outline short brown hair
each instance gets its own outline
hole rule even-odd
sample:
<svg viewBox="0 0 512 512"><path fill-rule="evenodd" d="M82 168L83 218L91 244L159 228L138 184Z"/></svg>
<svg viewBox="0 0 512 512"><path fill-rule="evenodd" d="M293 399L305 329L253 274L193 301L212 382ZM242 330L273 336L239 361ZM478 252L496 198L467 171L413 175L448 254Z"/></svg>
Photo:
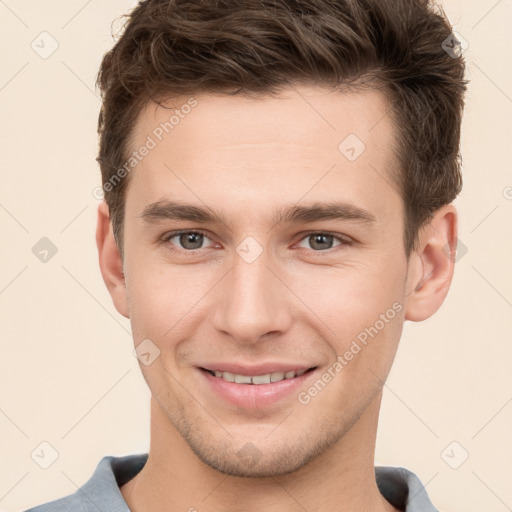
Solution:
<svg viewBox="0 0 512 512"><path fill-rule="evenodd" d="M425 0L143 0L129 15L122 35L112 49L104 55L97 80L103 102L98 122L99 156L105 199L109 207L113 229L119 248L123 254L124 199L128 179L122 179L112 187L105 186L128 159L129 141L139 114L150 100L158 102L173 96L205 92L229 94L270 95L293 83L309 83L336 88L353 85L382 88L388 96L395 128L398 171L392 175L404 202L404 247L407 258L416 246L418 231L437 209L453 201L462 188L459 150L461 121L466 87L463 58L445 51L444 46L451 34L451 27L443 11Z"/></svg>

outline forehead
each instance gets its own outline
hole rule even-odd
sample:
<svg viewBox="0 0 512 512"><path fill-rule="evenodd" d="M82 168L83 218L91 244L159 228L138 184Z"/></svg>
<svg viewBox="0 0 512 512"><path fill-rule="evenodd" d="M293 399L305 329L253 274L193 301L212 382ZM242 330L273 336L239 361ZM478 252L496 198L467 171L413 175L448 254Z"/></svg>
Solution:
<svg viewBox="0 0 512 512"><path fill-rule="evenodd" d="M139 152L144 145L150 148L139 160L131 173L126 202L141 210L150 203L164 199L178 199L197 204L202 202L215 209L238 208L239 213L251 206L253 212L258 204L274 205L300 201L332 201L340 199L352 202L382 215L399 200L389 172L395 165L394 132L385 95L375 89L353 92L333 92L323 88L302 86L284 89L278 97L265 96L253 98L241 95L216 95L203 93L169 100L162 106L150 102L140 114L131 138L131 151Z"/></svg>

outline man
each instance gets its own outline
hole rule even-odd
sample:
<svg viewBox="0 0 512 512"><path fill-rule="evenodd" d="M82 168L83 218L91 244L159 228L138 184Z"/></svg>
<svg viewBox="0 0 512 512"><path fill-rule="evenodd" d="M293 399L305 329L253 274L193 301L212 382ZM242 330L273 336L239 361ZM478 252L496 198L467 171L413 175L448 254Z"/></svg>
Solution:
<svg viewBox="0 0 512 512"><path fill-rule="evenodd" d="M98 79L104 98L99 123L101 168L105 201L98 209L97 243L102 274L118 312L131 320L136 355L152 395L150 454L103 458L91 479L72 495L30 510L203 511L436 511L419 479L406 468L374 467L375 442L383 386L391 368L405 320L422 321L437 312L447 294L453 274L458 214L451 203L460 190L459 136L465 86L463 60L442 48L451 36L450 24L425 0L237 0L145 0L132 13L121 38L103 60Z"/></svg>

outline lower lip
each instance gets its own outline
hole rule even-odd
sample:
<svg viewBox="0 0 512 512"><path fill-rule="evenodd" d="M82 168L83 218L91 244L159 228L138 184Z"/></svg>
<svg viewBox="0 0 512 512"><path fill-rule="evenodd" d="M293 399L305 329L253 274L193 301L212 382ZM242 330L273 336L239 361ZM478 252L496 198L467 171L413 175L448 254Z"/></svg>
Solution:
<svg viewBox="0 0 512 512"><path fill-rule="evenodd" d="M213 376L207 370L199 369L199 371L207 381L213 391L231 404L248 409L260 409L273 404L297 391L312 375L316 373L316 369L307 372L300 376L295 377L291 379L284 379L277 382L266 384L242 384L229 382L221 378Z"/></svg>

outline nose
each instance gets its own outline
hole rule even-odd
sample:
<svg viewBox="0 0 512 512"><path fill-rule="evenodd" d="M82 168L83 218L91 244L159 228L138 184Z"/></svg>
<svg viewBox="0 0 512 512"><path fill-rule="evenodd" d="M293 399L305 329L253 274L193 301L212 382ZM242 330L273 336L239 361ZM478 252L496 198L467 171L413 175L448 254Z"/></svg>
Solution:
<svg viewBox="0 0 512 512"><path fill-rule="evenodd" d="M288 330L292 323L292 316L289 302L293 294L287 287L286 280L267 257L265 251L254 261L249 263L237 254L234 258L234 264L232 269L222 281L222 285L219 290L219 299L215 301L215 312L213 316L214 327L219 331L230 336L240 343L247 344L255 344L268 334L282 334Z"/></svg>

